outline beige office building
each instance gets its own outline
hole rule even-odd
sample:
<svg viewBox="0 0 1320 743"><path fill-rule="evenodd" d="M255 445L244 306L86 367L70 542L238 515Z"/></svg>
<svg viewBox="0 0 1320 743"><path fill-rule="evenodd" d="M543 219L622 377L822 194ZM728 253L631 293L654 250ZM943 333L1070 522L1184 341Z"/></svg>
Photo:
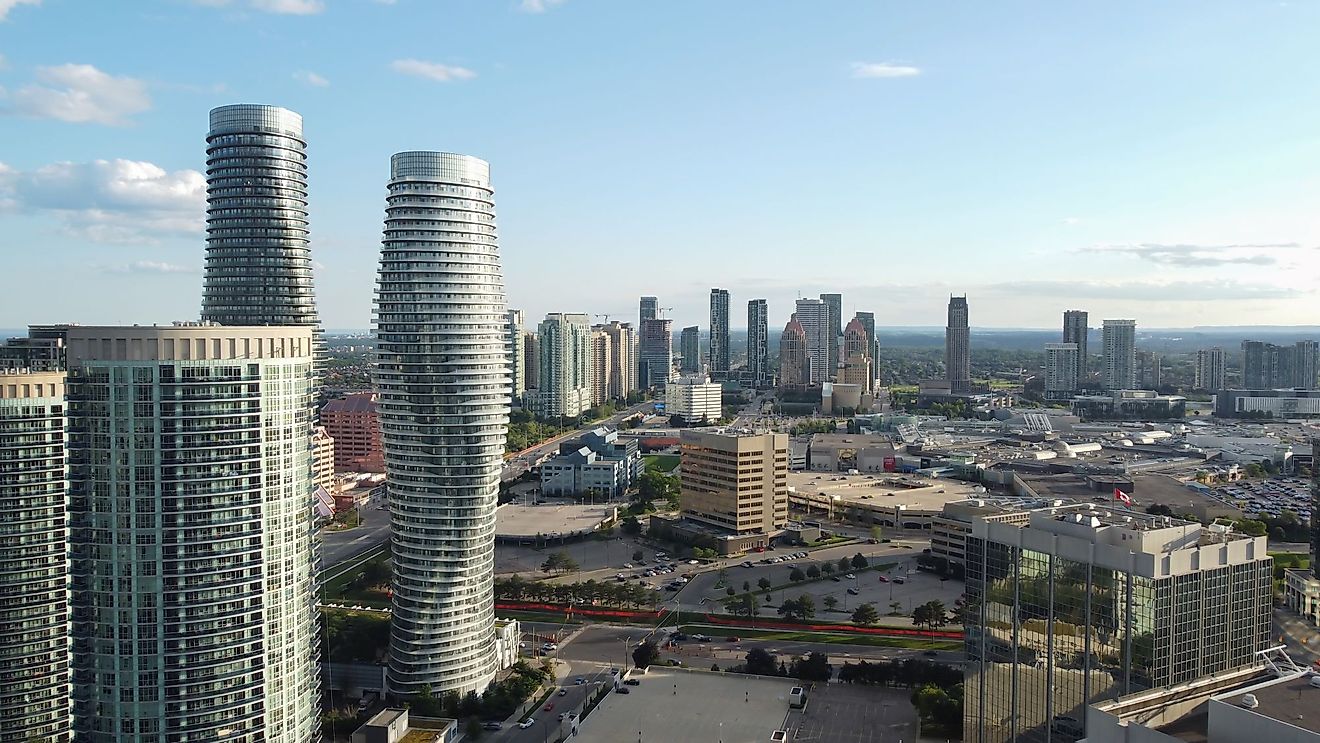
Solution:
<svg viewBox="0 0 1320 743"><path fill-rule="evenodd" d="M720 429L713 431L684 431L681 440L681 510L684 518L737 534L772 534L782 529L788 521L788 435L777 433L755 433L734 429Z"/></svg>

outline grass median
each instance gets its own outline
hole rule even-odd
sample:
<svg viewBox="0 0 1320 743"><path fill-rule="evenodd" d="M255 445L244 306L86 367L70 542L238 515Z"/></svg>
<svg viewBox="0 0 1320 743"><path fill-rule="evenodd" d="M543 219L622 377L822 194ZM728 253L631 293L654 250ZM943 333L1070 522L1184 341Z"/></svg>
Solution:
<svg viewBox="0 0 1320 743"><path fill-rule="evenodd" d="M964 649L963 643L957 641L903 637L896 637L798 630L759 630L748 627L735 628L700 624L682 626L683 631L717 637L737 637L741 640L750 640L816 643L927 650L938 650L955 651Z"/></svg>

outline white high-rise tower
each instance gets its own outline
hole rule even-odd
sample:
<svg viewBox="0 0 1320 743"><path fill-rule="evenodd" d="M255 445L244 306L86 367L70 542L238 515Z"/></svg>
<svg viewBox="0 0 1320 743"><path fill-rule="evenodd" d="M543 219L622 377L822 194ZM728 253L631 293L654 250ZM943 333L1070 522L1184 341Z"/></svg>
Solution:
<svg viewBox="0 0 1320 743"><path fill-rule="evenodd" d="M507 319L488 163L473 157L450 153L415 151L392 156L376 303L378 354L375 376L392 523L393 607L388 683L393 694L412 695L428 685L433 692L482 690L495 676L493 581L495 514L508 421L511 381L505 333Z"/></svg>

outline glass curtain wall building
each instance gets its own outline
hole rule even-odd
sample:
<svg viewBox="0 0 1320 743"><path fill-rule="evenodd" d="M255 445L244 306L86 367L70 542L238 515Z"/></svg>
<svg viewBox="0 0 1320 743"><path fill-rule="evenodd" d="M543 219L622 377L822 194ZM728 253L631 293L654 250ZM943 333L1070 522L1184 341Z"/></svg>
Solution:
<svg viewBox="0 0 1320 743"><path fill-rule="evenodd" d="M65 375L60 371L0 370L0 514L0 626L0 743L65 743L70 737L69 591L67 505Z"/></svg>
<svg viewBox="0 0 1320 743"><path fill-rule="evenodd" d="M768 307L766 299L753 299L748 302L747 316L748 320L748 357L746 383L757 389L763 388L769 385L770 376L768 334Z"/></svg>
<svg viewBox="0 0 1320 743"><path fill-rule="evenodd" d="M966 592L963 611L968 663L965 676L964 739L970 743L1071 743L1083 737L1086 705L1142 690L1176 684L1256 663L1255 653L1269 646L1273 568L1264 537L1247 537L1219 526L1081 504L1030 510L1025 523L974 521L966 543Z"/></svg>
<svg viewBox="0 0 1320 743"><path fill-rule="evenodd" d="M287 109L270 105L236 104L212 109L207 140L207 242L201 320L223 325L246 326L309 326L315 328L319 364L324 354L313 286L313 265L308 237L307 168L302 116Z"/></svg>
<svg viewBox="0 0 1320 743"><path fill-rule="evenodd" d="M314 376L313 329L182 324L171 327L68 327L70 515L73 592L74 724L77 740L98 743L222 741L226 743L305 743L319 739L319 685L313 564L309 420Z"/></svg>
<svg viewBox="0 0 1320 743"><path fill-rule="evenodd" d="M393 610L387 684L394 695L414 695L427 685L434 692L482 690L496 674L493 590L495 515L509 414L510 369L504 338L506 311L488 163L471 156L439 152L401 152L392 157L376 301L378 347L375 373L392 524Z"/></svg>
<svg viewBox="0 0 1320 743"><path fill-rule="evenodd" d="M710 350L709 359L710 375L713 381L725 381L729 378L730 362L729 293L727 289L713 288L710 293L710 310L709 314L710 326Z"/></svg>

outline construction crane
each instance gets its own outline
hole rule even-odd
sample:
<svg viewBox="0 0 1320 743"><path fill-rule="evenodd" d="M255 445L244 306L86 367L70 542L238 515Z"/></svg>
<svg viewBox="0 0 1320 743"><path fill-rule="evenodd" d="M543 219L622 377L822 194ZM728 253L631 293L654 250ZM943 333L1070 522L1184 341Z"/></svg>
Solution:
<svg viewBox="0 0 1320 743"><path fill-rule="evenodd" d="M658 307L657 310L657 316L659 319L663 319L663 315L665 312L672 311L673 307Z"/></svg>
<svg viewBox="0 0 1320 743"><path fill-rule="evenodd" d="M610 316L609 314L593 314L594 317L599 318L603 318L603 324L608 324Z"/></svg>

